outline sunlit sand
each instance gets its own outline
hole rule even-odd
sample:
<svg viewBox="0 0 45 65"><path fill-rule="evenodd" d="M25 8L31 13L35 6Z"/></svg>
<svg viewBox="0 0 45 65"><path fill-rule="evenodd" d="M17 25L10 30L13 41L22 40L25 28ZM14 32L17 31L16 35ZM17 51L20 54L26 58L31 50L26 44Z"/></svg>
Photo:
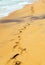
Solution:
<svg viewBox="0 0 45 65"><path fill-rule="evenodd" d="M41 0L40 2L35 3L31 5L27 5L22 9L12 13L8 16L3 18L4 19L0 19L0 65L45 65L45 2L44 4Z"/></svg>

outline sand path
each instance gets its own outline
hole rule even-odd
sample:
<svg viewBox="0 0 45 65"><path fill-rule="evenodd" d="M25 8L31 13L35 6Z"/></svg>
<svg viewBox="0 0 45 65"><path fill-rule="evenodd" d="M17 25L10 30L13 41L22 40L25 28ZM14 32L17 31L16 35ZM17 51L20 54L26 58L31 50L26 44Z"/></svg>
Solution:
<svg viewBox="0 0 45 65"><path fill-rule="evenodd" d="M0 43L0 65L15 65L16 61L17 62L22 65L44 65L45 63L45 19L41 19L39 20L32 20L32 22L28 21L29 22L25 22L15 23L17 22L10 23L6 24L8 23L0 24L0 25L4 27L0 28L1 29L0 32L0 40L1 38ZM26 21L30 19L28 18L23 19Z"/></svg>

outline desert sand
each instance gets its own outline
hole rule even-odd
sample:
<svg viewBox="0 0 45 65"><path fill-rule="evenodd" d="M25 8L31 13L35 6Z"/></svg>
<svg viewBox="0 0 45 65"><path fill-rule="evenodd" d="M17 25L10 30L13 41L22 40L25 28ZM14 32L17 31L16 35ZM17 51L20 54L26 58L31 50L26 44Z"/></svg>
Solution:
<svg viewBox="0 0 45 65"><path fill-rule="evenodd" d="M23 8L17 11L10 14L8 14L10 15L1 19L0 20L0 65L45 65L45 2L40 1L31 5L27 5Z"/></svg>

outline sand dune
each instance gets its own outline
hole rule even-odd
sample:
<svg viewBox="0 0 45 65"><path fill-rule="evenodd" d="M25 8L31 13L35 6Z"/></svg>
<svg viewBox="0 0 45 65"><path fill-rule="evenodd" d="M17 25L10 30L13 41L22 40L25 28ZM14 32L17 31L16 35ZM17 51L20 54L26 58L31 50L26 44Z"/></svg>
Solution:
<svg viewBox="0 0 45 65"><path fill-rule="evenodd" d="M12 13L8 16L3 18L4 19L0 19L0 65L45 65L45 4L41 1L36 3L35 3L31 5L27 5L22 9Z"/></svg>

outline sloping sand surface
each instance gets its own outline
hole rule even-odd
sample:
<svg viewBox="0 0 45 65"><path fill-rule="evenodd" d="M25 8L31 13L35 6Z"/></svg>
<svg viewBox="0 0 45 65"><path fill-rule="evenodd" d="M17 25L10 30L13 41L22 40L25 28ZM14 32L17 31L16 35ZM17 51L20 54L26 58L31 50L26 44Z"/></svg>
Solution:
<svg viewBox="0 0 45 65"><path fill-rule="evenodd" d="M18 11L14 12L7 17L4 18L0 20L0 65L45 65L45 4L42 2L39 2L35 3L31 5L27 5L22 9Z"/></svg>

